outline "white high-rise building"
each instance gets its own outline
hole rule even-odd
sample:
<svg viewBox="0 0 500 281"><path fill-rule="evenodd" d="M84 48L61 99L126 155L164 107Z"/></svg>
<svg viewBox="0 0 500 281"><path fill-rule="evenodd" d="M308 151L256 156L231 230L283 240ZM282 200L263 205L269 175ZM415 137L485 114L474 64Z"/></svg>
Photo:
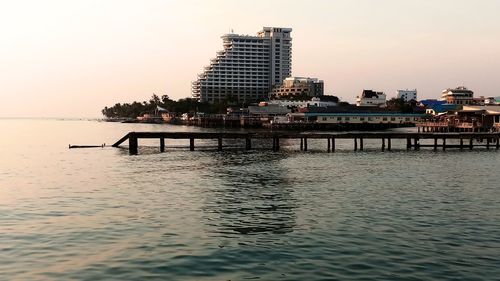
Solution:
<svg viewBox="0 0 500 281"><path fill-rule="evenodd" d="M417 101L417 90L415 89L411 90L405 89L407 90L397 90L397 97L398 99L402 99L406 102L413 100Z"/></svg>
<svg viewBox="0 0 500 281"><path fill-rule="evenodd" d="M254 101L266 98L274 85L280 85L284 79L291 76L291 28L264 27L256 36L226 34L222 36L224 49L218 52L216 57L210 60L210 65L204 67L204 72L198 75L198 79L192 83L192 96L202 101L214 102L221 101L230 96L239 101Z"/></svg>

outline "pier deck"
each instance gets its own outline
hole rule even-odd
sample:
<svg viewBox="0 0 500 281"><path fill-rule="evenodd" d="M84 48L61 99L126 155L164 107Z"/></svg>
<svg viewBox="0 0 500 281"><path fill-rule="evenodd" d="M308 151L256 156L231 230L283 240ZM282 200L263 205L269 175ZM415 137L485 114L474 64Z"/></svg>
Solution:
<svg viewBox="0 0 500 281"><path fill-rule="evenodd" d="M245 149L250 151L252 139L266 139L273 140L272 150L277 152L280 148L280 139L295 139L300 140L300 150L308 151L307 139L325 139L327 142L327 152L335 152L336 147L335 142L336 139L349 139L353 140L353 147L355 151L364 149L364 139L379 139L381 142L381 150L391 150L391 141L394 139L406 139L406 148L418 150L422 147L433 147L435 151L439 148L446 150L447 148L472 149L476 147L494 148L498 150L500 147L500 133L469 132L455 133L409 133L387 132L357 132L335 133L309 133L287 132L181 132L130 132L113 144L113 147L118 147L123 143L128 140L129 154L134 155L138 153L138 139L159 139L160 152L165 152L165 139L182 139L189 140L189 147L191 151L195 149L195 139L209 139L218 140L218 150L222 151L224 139L238 139L245 140ZM433 144L419 144L422 139L430 139L434 140ZM447 144L447 140L459 140L459 144Z"/></svg>

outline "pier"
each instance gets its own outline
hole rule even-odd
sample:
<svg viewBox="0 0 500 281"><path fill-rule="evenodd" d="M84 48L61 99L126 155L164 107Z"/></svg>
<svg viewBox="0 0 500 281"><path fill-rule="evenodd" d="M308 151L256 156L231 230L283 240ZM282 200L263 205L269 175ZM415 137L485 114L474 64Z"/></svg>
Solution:
<svg viewBox="0 0 500 281"><path fill-rule="evenodd" d="M217 140L217 151L223 150L223 140L227 139L240 140L245 142L245 150L252 150L252 140L257 139L263 139L272 140L272 151L280 151L280 140L285 139L292 139L300 141L300 151L308 151L308 139L322 139L326 141L326 152L336 152L336 139L350 139L353 143L353 151L360 151L364 150L364 140L369 139L376 139L380 140L380 149L383 151L391 151L392 147L392 139L406 140L406 150L419 150L424 147L431 147L436 151L439 149L445 150L449 148L456 148L462 150L466 149L471 150L475 147L482 147L488 149L493 148L497 150L500 148L500 133L482 132L442 133L408 133L386 132L359 132L337 133L309 133L287 132L177 132L130 132L111 146L118 147L128 140L129 155L134 155L138 154L138 144L140 139L159 139L159 152L166 152L165 140L172 139L182 139L190 142L188 148L192 151L195 150L195 140L208 139ZM450 144L447 140L457 140L459 144ZM421 140L431 140L430 144L421 143Z"/></svg>

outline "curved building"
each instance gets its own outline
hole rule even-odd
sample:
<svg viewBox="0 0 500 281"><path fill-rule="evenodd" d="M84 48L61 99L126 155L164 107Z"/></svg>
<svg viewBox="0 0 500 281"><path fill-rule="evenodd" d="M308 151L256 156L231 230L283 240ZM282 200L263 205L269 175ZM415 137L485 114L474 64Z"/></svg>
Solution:
<svg viewBox="0 0 500 281"><path fill-rule="evenodd" d="M229 34L223 35L223 50L217 52L217 56L210 60L210 65L204 67L204 72L198 75L198 79L192 83L192 95L201 101L218 102L230 97L239 101L256 101L262 99L266 99L273 86L278 85L287 77L291 76L291 28L264 27L256 36Z"/></svg>

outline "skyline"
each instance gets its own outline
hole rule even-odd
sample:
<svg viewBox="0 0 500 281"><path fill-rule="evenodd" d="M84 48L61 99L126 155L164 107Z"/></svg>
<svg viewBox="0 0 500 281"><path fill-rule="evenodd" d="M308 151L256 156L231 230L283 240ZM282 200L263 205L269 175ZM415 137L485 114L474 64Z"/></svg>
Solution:
<svg viewBox="0 0 500 281"><path fill-rule="evenodd" d="M437 4L431 1L315 1L314 5L305 1L254 1L235 7L234 2L221 0L208 2L192 1L83 1L67 3L63 1L20 1L0 4L0 30L5 41L0 46L0 95L4 104L0 117L99 117L101 108L119 103L146 100L154 93L160 96L166 94L175 99L191 97L191 83L222 47L221 36L233 29L234 33L253 35L264 26L293 27L292 76L317 77L325 82L325 94L335 95L348 102L353 102L363 89L383 90L389 98L395 96L397 89L418 89L420 98L439 98L442 90L463 85L474 91L476 96L500 96L496 78L500 64L500 20L495 14L500 8L499 1L482 1L480 5L467 1L441 1Z"/></svg>

